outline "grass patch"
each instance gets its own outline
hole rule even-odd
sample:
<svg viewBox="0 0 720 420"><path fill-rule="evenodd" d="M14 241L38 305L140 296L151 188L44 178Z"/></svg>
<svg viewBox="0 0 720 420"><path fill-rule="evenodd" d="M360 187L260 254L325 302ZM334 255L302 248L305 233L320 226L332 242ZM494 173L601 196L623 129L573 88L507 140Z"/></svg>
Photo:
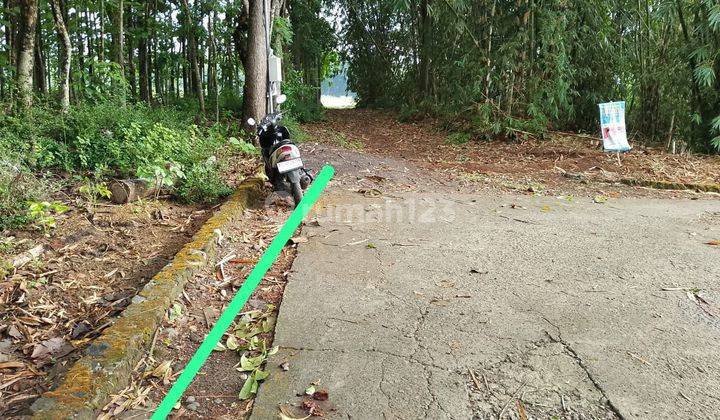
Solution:
<svg viewBox="0 0 720 420"><path fill-rule="evenodd" d="M345 135L343 133L335 132L332 136L333 143L343 148L347 149L358 150L362 150L364 147L363 143L358 140L350 139Z"/></svg>
<svg viewBox="0 0 720 420"><path fill-rule="evenodd" d="M467 144L471 139L471 135L468 133L464 133L456 132L448 135L445 141L447 144L454 145L462 145Z"/></svg>

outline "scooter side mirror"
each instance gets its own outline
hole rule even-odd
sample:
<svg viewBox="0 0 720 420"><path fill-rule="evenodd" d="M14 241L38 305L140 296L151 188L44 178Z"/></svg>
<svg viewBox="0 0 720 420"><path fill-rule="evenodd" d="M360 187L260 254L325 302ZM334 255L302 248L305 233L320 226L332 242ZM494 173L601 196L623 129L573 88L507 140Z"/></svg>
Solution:
<svg viewBox="0 0 720 420"><path fill-rule="evenodd" d="M252 127L256 125L256 122L254 118L249 118L247 121L248 126L250 126Z"/></svg>
<svg viewBox="0 0 720 420"><path fill-rule="evenodd" d="M282 104L286 102L287 100L287 96L283 94L280 94L276 99L276 103L278 104Z"/></svg>

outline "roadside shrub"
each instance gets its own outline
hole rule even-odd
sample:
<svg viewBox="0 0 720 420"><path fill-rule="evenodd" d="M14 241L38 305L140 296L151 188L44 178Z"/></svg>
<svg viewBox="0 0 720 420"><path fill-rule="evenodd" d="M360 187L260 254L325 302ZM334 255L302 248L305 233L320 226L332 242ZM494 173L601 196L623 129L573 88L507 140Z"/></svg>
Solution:
<svg viewBox="0 0 720 420"><path fill-rule="evenodd" d="M226 145L230 145L230 125L206 126L195 122L197 118L189 102L176 107L151 108L143 104L130 105L120 108L115 102L76 105L67 115L37 106L22 117L0 115L0 150L8 150L2 155L16 157L17 163L28 171L58 170L81 175L93 174L98 182L110 177L162 178L162 182L185 200L212 203L227 193L227 187L222 184L217 165L207 165L206 162L219 156ZM233 144L228 151L247 154L255 149L247 144ZM6 186L10 177L6 172L3 177Z"/></svg>
<svg viewBox="0 0 720 420"><path fill-rule="evenodd" d="M232 193L232 189L228 186L220 176L220 168L218 162L214 159L208 159L208 161L200 163L194 163L185 174L186 178L176 190L176 195L184 201L211 204L216 202Z"/></svg>
<svg viewBox="0 0 720 420"><path fill-rule="evenodd" d="M5 159L0 161L0 231L25 224L29 221L28 204L29 203L39 199L45 194L46 190L44 183L38 179L29 171L18 163Z"/></svg>
<svg viewBox="0 0 720 420"><path fill-rule="evenodd" d="M295 120L302 123L321 120L324 116L324 111L322 106L317 100L319 93L318 89L302 82L299 71L290 70L287 78L283 86L284 93L288 96L288 100L283 106L283 110L292 115Z"/></svg>

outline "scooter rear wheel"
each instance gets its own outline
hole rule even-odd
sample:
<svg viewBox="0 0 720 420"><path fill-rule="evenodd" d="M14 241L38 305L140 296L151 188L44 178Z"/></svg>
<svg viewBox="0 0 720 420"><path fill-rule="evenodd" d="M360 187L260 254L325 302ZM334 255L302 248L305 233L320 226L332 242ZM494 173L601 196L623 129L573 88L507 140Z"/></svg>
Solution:
<svg viewBox="0 0 720 420"><path fill-rule="evenodd" d="M295 182L291 182L291 185L292 193L296 208L299 205L303 197L303 190L300 182L299 180Z"/></svg>

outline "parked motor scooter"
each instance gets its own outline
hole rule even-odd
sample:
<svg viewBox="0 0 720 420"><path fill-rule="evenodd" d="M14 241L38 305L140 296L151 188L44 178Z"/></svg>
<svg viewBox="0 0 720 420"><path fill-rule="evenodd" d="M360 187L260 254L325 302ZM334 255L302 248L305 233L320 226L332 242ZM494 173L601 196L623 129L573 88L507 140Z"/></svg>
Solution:
<svg viewBox="0 0 720 420"><path fill-rule="evenodd" d="M304 166L299 149L291 140L289 130L284 126L280 124L282 117L282 112L278 111L266 115L258 124L252 117L248 121L248 125L256 127L265 168L265 172L275 191L287 190L288 183L296 206L301 202L304 192L312 180L310 173ZM276 103L280 105L286 101L285 95L281 95L276 98Z"/></svg>
<svg viewBox="0 0 720 420"><path fill-rule="evenodd" d="M274 54L270 42L271 36L270 5L268 0L263 0L265 39L265 47L267 56L267 96L266 109L267 115L258 123L251 117L247 122L249 126L256 126L266 173L276 192L285 188L288 183L296 206L301 202L305 190L312 180L310 174L305 168L298 147L291 141L288 129L280 124L282 117L280 106L287 101L286 95L281 94L280 87L283 79L282 60Z"/></svg>

